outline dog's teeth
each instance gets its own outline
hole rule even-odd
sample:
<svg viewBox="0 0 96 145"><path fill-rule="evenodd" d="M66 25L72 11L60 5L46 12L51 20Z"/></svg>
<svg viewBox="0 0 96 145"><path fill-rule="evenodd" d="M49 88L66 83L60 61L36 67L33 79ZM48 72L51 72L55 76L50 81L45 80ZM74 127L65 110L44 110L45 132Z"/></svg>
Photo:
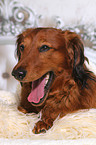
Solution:
<svg viewBox="0 0 96 145"><path fill-rule="evenodd" d="M45 81L45 86L47 84L48 80L47 78Z"/></svg>
<svg viewBox="0 0 96 145"><path fill-rule="evenodd" d="M49 74L47 74L46 77L45 82L45 86L48 82L49 78Z"/></svg>
<svg viewBox="0 0 96 145"><path fill-rule="evenodd" d="M46 77L46 79L49 79L49 74L47 74Z"/></svg>

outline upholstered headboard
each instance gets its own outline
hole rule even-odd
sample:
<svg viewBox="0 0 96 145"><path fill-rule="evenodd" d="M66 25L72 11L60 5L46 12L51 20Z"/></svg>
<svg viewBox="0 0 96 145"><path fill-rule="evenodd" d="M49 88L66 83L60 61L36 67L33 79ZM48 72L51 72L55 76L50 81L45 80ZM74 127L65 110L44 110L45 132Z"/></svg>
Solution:
<svg viewBox="0 0 96 145"><path fill-rule="evenodd" d="M15 42L14 37L15 36L21 32L23 30L29 27L36 27L37 25L37 18L34 12L30 9L26 7L25 7L16 0L1 0L0 3L0 43L3 44L13 44Z"/></svg>

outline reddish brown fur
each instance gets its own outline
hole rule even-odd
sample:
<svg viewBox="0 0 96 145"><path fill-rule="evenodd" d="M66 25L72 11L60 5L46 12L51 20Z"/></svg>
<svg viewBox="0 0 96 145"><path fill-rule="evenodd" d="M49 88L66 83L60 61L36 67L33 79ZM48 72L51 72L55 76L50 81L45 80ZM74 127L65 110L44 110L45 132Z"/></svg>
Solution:
<svg viewBox="0 0 96 145"><path fill-rule="evenodd" d="M17 54L21 53L21 57L18 63L15 67L14 70L19 69L17 68L22 67L26 70L27 70L27 74L25 77L22 81L23 86L22 84L21 99L20 106L17 108L21 111L25 113L28 112L33 112L38 113L42 108L42 112L41 121L37 122L33 130L34 133L39 133L44 131L48 129L53 125L53 121L60 115L62 117L68 113L70 113L77 110L82 109L96 108L96 82L93 80L89 78L86 81L88 85L86 89L85 85L82 89L82 84L79 79L76 78L75 73L73 76L73 69L77 67L80 63L80 66L82 65L85 70L87 70L86 66L82 62L82 57L80 53L82 51L83 53L83 45L80 37L75 33L68 31L64 31L52 28L37 28L35 29L28 29L18 36L17 45L18 45ZM28 96L31 91L31 87L30 82L36 80L45 74L50 71L53 71L55 75L55 78L52 84L46 101L40 106L35 107L30 104L27 99ZM38 48L43 45L47 45L53 48L46 52L40 53L38 50ZM20 46L22 43L25 47L24 52L20 52ZM96 77L93 73L89 73L94 77L95 80L96 78ZM74 55L76 54L76 60L74 56Z"/></svg>

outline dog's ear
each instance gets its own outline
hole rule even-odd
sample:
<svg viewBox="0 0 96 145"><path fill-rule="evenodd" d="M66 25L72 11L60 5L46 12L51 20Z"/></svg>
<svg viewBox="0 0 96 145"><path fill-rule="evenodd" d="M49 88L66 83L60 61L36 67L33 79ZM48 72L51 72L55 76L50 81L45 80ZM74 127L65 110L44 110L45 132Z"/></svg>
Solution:
<svg viewBox="0 0 96 145"><path fill-rule="evenodd" d="M80 36L73 32L67 31L64 32L64 37L66 41L67 45L67 50L68 52L71 65L72 65L73 71L74 80L77 82L79 81L82 85L84 87L88 84L86 83L88 78L91 78L88 71L86 70L85 69L84 62L85 58L87 61L87 59L84 55L84 46L82 41L80 37Z"/></svg>
<svg viewBox="0 0 96 145"><path fill-rule="evenodd" d="M67 45L67 49L71 63L73 67L75 67L79 65L82 65L84 62L85 57L84 56L84 50L83 43L80 37L80 36L73 32L67 31L64 32L64 37L66 41Z"/></svg>

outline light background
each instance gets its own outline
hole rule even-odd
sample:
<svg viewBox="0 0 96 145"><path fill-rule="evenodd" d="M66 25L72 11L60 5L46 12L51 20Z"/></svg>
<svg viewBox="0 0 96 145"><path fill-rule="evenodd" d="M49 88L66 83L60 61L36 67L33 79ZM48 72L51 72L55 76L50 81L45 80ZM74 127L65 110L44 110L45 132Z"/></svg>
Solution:
<svg viewBox="0 0 96 145"><path fill-rule="evenodd" d="M96 0L19 0L17 1L26 7L29 7L34 12L36 16L41 16L41 19L38 26L42 26L45 27L49 26L53 26L54 18L55 16L59 16L63 22L62 25L67 25L71 26L74 24L95 25L96 27ZM11 75L12 68L13 68L17 61L14 54L16 49L14 45L10 45L6 46L0 46L0 83L0 89L8 90L14 92L15 92L16 88L17 82ZM6 79L2 78L2 73L5 73L3 72L7 72L10 74L10 78ZM92 52L87 51L87 54L94 57L96 60L96 51Z"/></svg>

